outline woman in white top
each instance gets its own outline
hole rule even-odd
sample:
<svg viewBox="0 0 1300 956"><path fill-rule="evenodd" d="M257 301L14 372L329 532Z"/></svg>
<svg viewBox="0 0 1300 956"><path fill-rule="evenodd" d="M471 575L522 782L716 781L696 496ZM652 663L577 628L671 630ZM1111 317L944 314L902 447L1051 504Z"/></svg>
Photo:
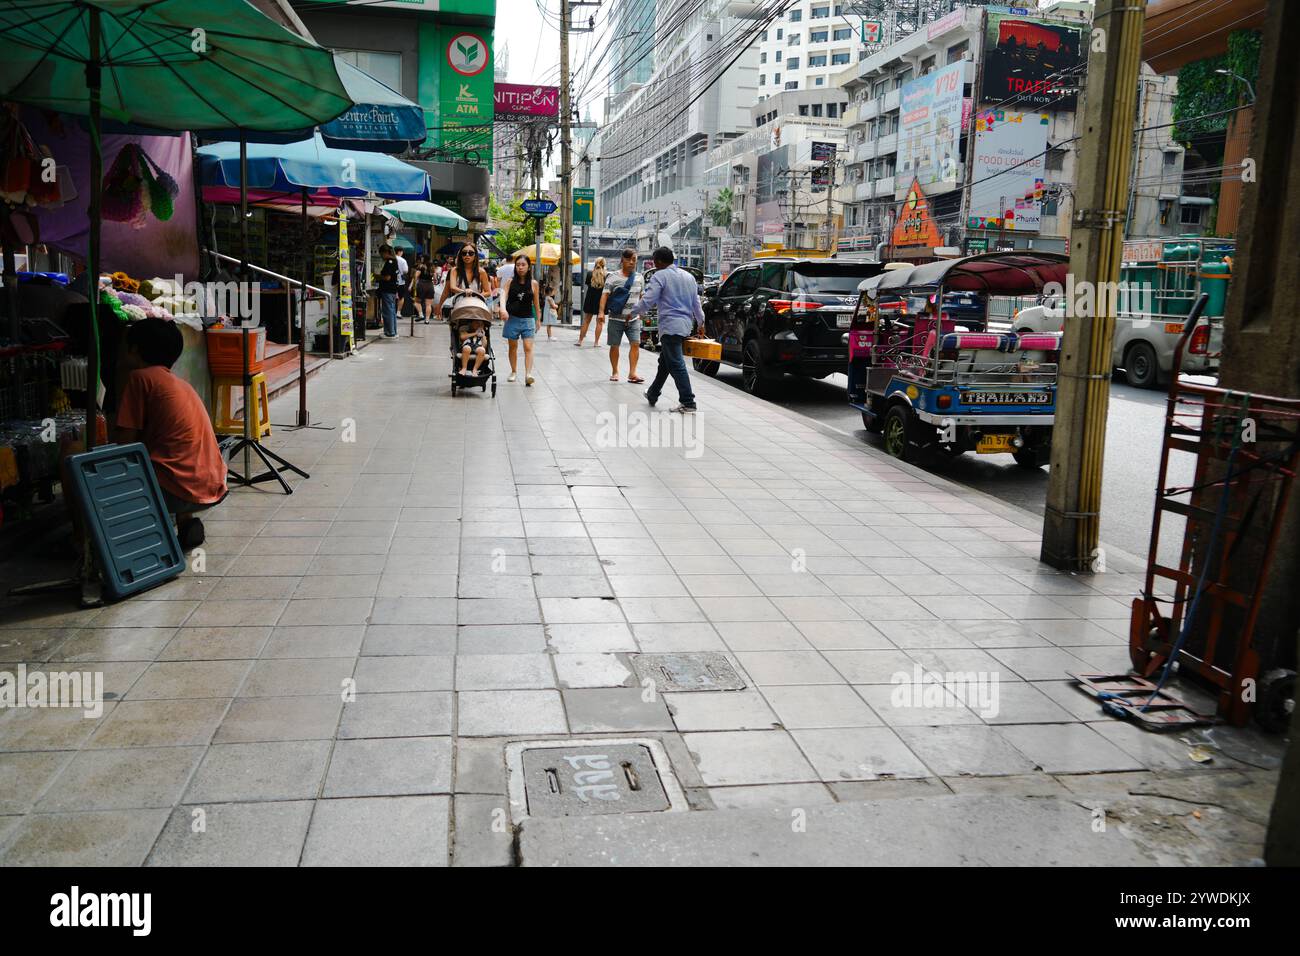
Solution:
<svg viewBox="0 0 1300 956"><path fill-rule="evenodd" d="M449 271L440 302L439 311L446 318L443 308L447 300L465 290L480 293L486 300L491 290L490 280L485 269L479 259L477 248L472 243L465 243L458 254L455 266Z"/></svg>

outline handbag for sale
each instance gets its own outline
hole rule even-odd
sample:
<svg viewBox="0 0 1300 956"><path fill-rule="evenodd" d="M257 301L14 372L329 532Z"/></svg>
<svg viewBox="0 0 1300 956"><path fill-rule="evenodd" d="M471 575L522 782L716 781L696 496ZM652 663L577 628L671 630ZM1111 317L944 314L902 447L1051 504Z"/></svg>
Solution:
<svg viewBox="0 0 1300 956"><path fill-rule="evenodd" d="M606 313L615 316L621 316L626 305L636 278L635 270L627 279L624 285L611 292L606 307Z"/></svg>

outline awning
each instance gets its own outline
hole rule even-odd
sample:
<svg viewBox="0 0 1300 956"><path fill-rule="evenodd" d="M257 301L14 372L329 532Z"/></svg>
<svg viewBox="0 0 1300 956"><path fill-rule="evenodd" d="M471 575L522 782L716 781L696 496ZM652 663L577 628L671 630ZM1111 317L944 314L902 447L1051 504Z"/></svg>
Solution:
<svg viewBox="0 0 1300 956"><path fill-rule="evenodd" d="M905 291L923 294L936 291L941 287L948 291L967 291L998 295L1025 295L1039 293L1047 283L1054 282L1064 285L1070 258L1061 254L1040 252L1001 252L927 263L908 268L887 271L860 284L858 289L879 295Z"/></svg>
<svg viewBox="0 0 1300 956"><path fill-rule="evenodd" d="M468 230L469 225L466 219L438 204L426 200L391 203L382 207L380 211L393 217L408 225L430 226L447 229Z"/></svg>
<svg viewBox="0 0 1300 956"><path fill-rule="evenodd" d="M268 190L280 193L323 190L340 197L356 197L371 194L396 199L427 199L429 192L428 176L422 171L402 161L380 153L335 149L326 145L317 133L312 139L288 144L250 143L247 148L248 188ZM201 180L205 186L240 186L240 147L238 143L224 142L199 149Z"/></svg>

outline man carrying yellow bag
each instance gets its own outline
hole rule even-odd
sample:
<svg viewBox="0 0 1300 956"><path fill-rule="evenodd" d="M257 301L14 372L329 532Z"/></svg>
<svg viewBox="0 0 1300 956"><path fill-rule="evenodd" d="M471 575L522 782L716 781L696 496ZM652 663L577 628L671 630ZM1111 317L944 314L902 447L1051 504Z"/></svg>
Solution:
<svg viewBox="0 0 1300 956"><path fill-rule="evenodd" d="M661 247L652 254L656 271L650 279L644 294L631 312L639 317L652 308L657 308L660 350L657 372L644 396L652 407L656 404L667 379L671 375L678 389L679 405L671 410L680 413L694 413L697 409L683 352L683 345L692 333L703 328L704 315L695 278L689 273L675 266L675 255L669 247Z"/></svg>

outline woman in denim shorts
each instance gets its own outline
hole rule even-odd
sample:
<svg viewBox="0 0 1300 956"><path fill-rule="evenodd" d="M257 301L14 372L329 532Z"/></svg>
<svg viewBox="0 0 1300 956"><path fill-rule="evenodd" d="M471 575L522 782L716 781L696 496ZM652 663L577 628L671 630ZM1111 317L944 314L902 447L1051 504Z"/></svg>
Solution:
<svg viewBox="0 0 1300 956"><path fill-rule="evenodd" d="M515 382L517 374L517 352L519 339L523 339L525 356L525 385L530 386L534 383L533 366L534 335L537 328L537 317L540 313L538 284L532 273L531 261L527 255L521 254L514 259L514 272L502 292L501 314L505 322L503 334L508 343L508 354L511 372L507 381Z"/></svg>

